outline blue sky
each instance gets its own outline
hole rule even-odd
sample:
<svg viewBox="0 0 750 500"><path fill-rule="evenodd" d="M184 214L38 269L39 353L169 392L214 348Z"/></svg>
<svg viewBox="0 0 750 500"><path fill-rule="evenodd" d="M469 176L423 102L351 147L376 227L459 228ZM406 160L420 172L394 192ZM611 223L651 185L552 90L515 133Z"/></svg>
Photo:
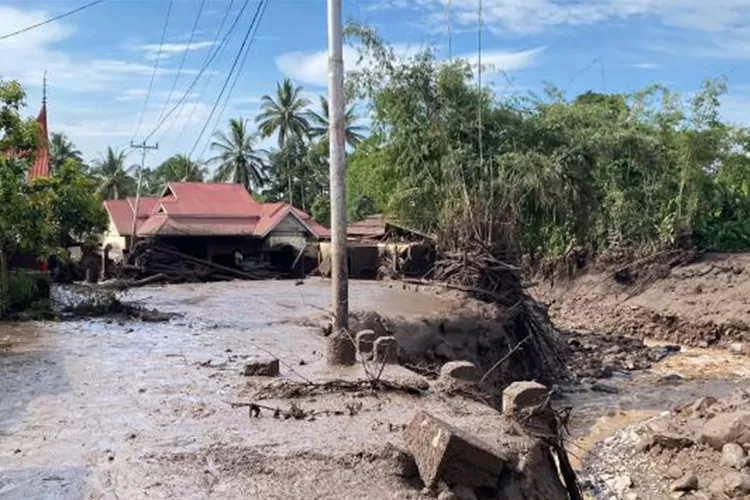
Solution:
<svg viewBox="0 0 750 500"><path fill-rule="evenodd" d="M689 95L698 89L703 78L727 75L731 92L724 98L724 116L729 120L750 124L750 70L750 0L484 0L483 60L495 66L486 76L498 93L540 90L545 81L553 82L572 96L584 91L630 92L657 81ZM174 0L166 41L148 106L138 129L167 10L168 0L108 0L83 12L0 43L0 78L18 78L28 92L28 115L36 113L41 100L42 72L48 71L49 129L66 133L90 160L109 146L123 147L136 134L137 141L154 128L163 109L168 109L181 97L213 48L214 36L231 0L207 0L170 104L166 106L201 0ZM255 117L261 96L274 91L276 81L288 76L304 87L309 97L325 93L326 63L326 0L270 0L245 66L218 125L222 127L231 116ZM425 44L435 46L444 58L448 52L448 0L343 0L345 16L372 25L404 54ZM159 151L150 155L147 163L154 164L175 153L194 150L199 157L216 125L213 119L201 141L197 140L258 2L252 0L225 51L188 96L183 112L174 114L152 138L160 143ZM0 0L0 35L81 5L85 0ZM451 45L453 56L475 57L477 50L477 0L450 0ZM345 64L350 67L357 61L354 49L346 50ZM226 28L245 0L234 0Z"/></svg>

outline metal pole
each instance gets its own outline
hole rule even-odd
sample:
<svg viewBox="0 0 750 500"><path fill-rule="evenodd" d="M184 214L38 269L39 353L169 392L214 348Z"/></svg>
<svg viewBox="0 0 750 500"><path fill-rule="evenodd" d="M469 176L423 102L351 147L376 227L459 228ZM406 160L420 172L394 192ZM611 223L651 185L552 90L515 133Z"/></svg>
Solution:
<svg viewBox="0 0 750 500"><path fill-rule="evenodd" d="M342 0L328 0L328 42L329 58L328 65L330 116L329 123L331 235L332 289L333 329L329 338L327 358L329 365L350 365L355 363L355 353L354 344L348 329L348 278L346 228L345 177L345 150L344 81L342 27Z"/></svg>
<svg viewBox="0 0 750 500"><path fill-rule="evenodd" d="M133 220L131 228L131 239L129 249L132 253L136 238L136 229L140 199L140 195L142 184L142 174L145 167L145 159L147 150L158 150L158 143L153 146L147 146L145 142L139 144L134 144L131 140L131 147L135 149L141 149L141 165L139 169L138 176Z"/></svg>

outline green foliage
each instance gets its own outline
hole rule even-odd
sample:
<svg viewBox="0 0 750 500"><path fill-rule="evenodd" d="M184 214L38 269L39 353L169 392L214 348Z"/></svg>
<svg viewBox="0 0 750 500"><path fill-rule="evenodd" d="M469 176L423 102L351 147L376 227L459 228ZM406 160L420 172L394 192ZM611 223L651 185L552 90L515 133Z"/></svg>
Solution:
<svg viewBox="0 0 750 500"><path fill-rule="evenodd" d="M21 311L26 309L34 303L37 299L37 289L36 280L26 270L20 269L10 271L9 276L7 300L8 300L7 309L10 311Z"/></svg>
<svg viewBox="0 0 750 500"><path fill-rule="evenodd" d="M120 199L135 195L137 188L137 181L131 174L133 167L126 167L126 154L122 151L118 151L108 146L106 153L101 156L99 160L95 161L92 172L93 176L97 181L99 186L98 190L103 199Z"/></svg>
<svg viewBox="0 0 750 500"><path fill-rule="evenodd" d="M257 190L265 183L265 166L263 158L264 152L255 148L257 136L249 131L246 119L230 119L229 135L221 131L216 132L211 143L211 149L217 151L217 155L207 161L218 165L214 177L214 181L239 183L244 185L249 190Z"/></svg>
<svg viewBox="0 0 750 500"><path fill-rule="evenodd" d="M499 99L487 89L477 90L470 65L465 61L440 62L429 49L407 60L399 60L371 29L353 25L346 32L361 41L362 55L372 62L350 75L350 91L370 104L375 134L360 144L351 156L348 168L349 217L358 218L371 211L385 211L424 231L435 233L445 247L454 247L467 238L477 238L488 243L517 244L533 262L546 262L582 252L588 255L615 253L644 254L672 247L689 235L699 247L725 250L750 248L750 133L722 122L719 111L720 97L726 90L725 81L709 81L689 100L658 85L632 94L585 93L568 101L562 91L548 84L544 96Z"/></svg>
<svg viewBox="0 0 750 500"><path fill-rule="evenodd" d="M160 195L168 183L176 181L195 182L204 182L206 174L206 168L182 154L176 154L165 161L157 167L154 171L144 175L144 180L147 176L147 184L149 187L149 191L155 195Z"/></svg>

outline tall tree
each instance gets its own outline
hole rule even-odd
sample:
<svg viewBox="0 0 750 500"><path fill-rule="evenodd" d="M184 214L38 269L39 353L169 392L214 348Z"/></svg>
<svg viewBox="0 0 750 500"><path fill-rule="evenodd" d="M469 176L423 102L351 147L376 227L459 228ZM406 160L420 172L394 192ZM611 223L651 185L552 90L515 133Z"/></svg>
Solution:
<svg viewBox="0 0 750 500"><path fill-rule="evenodd" d="M327 143L329 131L329 104L328 99L324 96L320 96L320 112L309 111L309 119L311 124L310 133L310 137L320 138ZM345 112L345 138L347 146L354 147L360 143L365 137L366 128L355 124L360 118L356 113L354 106L348 106Z"/></svg>
<svg viewBox="0 0 750 500"><path fill-rule="evenodd" d="M117 199L126 197L135 194L136 186L136 181L130 173L132 168L125 168L126 154L122 151L117 151L108 146L106 154L94 163L93 174L95 178L99 181L99 192L104 199Z"/></svg>
<svg viewBox="0 0 750 500"><path fill-rule="evenodd" d="M83 164L82 154L75 146L69 138L63 133L52 133L50 137L49 145L50 161L50 165L53 172L63 164L67 160L72 160L79 164Z"/></svg>
<svg viewBox="0 0 750 500"><path fill-rule="evenodd" d="M295 87L289 78L280 83L277 82L276 99L266 94L262 97L260 114L256 118L260 133L265 138L277 134L278 148L282 150L287 146L288 141L293 138L302 139L309 137L309 129L308 114L305 109L310 105L310 101L300 95L303 89L300 85ZM287 166L289 204L292 204L292 175L290 165Z"/></svg>
<svg viewBox="0 0 750 500"><path fill-rule="evenodd" d="M167 183L175 181L200 182L204 182L207 169L183 154L178 154L169 158L157 167L150 177L151 191L158 191L164 188Z"/></svg>
<svg viewBox="0 0 750 500"><path fill-rule="evenodd" d="M214 177L217 181L238 183L242 184L249 190L257 189L262 186L265 180L265 168L263 157L264 151L255 149L256 135L249 132L246 118L230 119L229 126L229 135L221 131L216 132L210 145L211 149L219 153L206 163L217 163L217 170Z"/></svg>

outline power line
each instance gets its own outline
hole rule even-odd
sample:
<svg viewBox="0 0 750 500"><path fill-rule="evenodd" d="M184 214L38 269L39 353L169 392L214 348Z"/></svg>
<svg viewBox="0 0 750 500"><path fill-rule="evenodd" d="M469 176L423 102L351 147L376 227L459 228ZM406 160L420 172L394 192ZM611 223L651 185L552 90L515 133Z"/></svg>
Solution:
<svg viewBox="0 0 750 500"><path fill-rule="evenodd" d="M95 0L70 11L61 14L37 23L7 34L0 36L0 41L13 37L58 20L69 16L105 1L106 0Z"/></svg>
<svg viewBox="0 0 750 500"><path fill-rule="evenodd" d="M206 0L201 0L195 20L187 43L184 51L173 83L166 100L157 120L157 122L162 118L171 100L174 91L177 85L182 70L193 41L195 33L205 5Z"/></svg>
<svg viewBox="0 0 750 500"><path fill-rule="evenodd" d="M148 135L145 139L146 140L150 139L161 127L177 108L181 106L187 98L192 90L195 86L200 78L219 52L218 47L217 50L213 52L209 60L205 63L189 86L186 90L181 99L177 102ZM241 9L237 16L222 40L221 45L224 45L238 23L245 9L249 3L249 0L245 0Z"/></svg>
<svg viewBox="0 0 750 500"><path fill-rule="evenodd" d="M193 155L215 112L233 75L242 54L253 31L260 12L266 0L260 0L258 6L238 52L234 60L226 79L207 119L193 147L188 155L188 159Z"/></svg>
<svg viewBox="0 0 750 500"><path fill-rule="evenodd" d="M155 78L158 68L167 31L173 5L173 0L169 0L168 8L166 17L156 58L143 108L139 120L138 124L131 140L134 140L140 130L147 108L153 88Z"/></svg>
<svg viewBox="0 0 750 500"><path fill-rule="evenodd" d="M214 50L223 52L226 47L226 44L217 45L221 33L235 0L231 0L221 21L213 41L212 48L207 55L203 65L206 65L210 59ZM194 114L198 106L200 97L207 90L213 75L213 71L210 72L203 88L199 93L193 105L189 117ZM175 118L162 135L161 140L163 141L166 135L169 131L179 119L186 107L182 107ZM175 142L175 146L179 143L190 121L185 119ZM219 63L217 58L216 63ZM215 69L216 64L213 65Z"/></svg>
<svg viewBox="0 0 750 500"><path fill-rule="evenodd" d="M236 74L225 99L220 112L217 116L215 124L211 134L209 137L215 133L218 128L225 110L244 67L251 48L264 15L268 2L266 1L263 6L258 17L258 20L252 33L248 47L244 55L239 68ZM198 157L202 158L209 146L210 141L209 139Z"/></svg>

